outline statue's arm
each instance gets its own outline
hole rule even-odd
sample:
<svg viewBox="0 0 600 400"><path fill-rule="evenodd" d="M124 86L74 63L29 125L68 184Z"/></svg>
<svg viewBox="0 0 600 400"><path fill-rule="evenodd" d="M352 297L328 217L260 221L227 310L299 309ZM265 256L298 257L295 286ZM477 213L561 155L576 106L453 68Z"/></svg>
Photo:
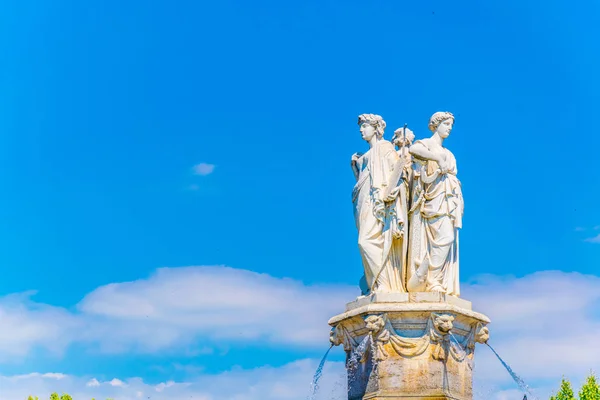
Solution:
<svg viewBox="0 0 600 400"><path fill-rule="evenodd" d="M407 160L404 158L399 156L397 152L393 150L386 155L387 159L387 164L391 166L390 174L389 174L385 192L383 194L383 198L387 201L391 201L396 197L392 194L398 192L396 190L401 183L402 173Z"/></svg>
<svg viewBox="0 0 600 400"><path fill-rule="evenodd" d="M356 153L352 155L351 162L351 167L352 169L356 180L358 180L358 179L360 172L357 164L358 160L361 156L361 154L360 153Z"/></svg>
<svg viewBox="0 0 600 400"><path fill-rule="evenodd" d="M441 159L439 155L435 154L427 148L424 144L420 142L415 142L409 149L409 153L413 156L422 160L430 160L435 161L439 163Z"/></svg>

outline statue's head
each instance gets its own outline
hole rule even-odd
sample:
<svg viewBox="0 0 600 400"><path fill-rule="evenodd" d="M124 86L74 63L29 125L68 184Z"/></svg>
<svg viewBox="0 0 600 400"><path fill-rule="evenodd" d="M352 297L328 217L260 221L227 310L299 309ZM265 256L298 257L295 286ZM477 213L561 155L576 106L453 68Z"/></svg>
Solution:
<svg viewBox="0 0 600 400"><path fill-rule="evenodd" d="M386 124L382 117L378 115L374 114L363 114L358 117L358 124L360 127L360 131L362 136L365 141L369 141L375 136L380 139L382 138L385 130Z"/></svg>
<svg viewBox="0 0 600 400"><path fill-rule="evenodd" d="M400 128L395 131L392 139L392 143L399 148L403 147L409 147L413 142L415 138L414 133L410 129L406 128L405 137L404 136L404 128Z"/></svg>
<svg viewBox="0 0 600 400"><path fill-rule="evenodd" d="M448 137L452 129L454 121L454 117L452 113L448 112L435 112L431 117L429 123L429 127L430 131L434 133L438 133L441 138L444 139Z"/></svg>

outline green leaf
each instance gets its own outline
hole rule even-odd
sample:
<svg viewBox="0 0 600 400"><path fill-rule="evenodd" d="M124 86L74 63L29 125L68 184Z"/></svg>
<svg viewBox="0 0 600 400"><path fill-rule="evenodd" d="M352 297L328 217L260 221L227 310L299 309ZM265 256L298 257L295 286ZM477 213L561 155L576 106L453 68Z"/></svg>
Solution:
<svg viewBox="0 0 600 400"><path fill-rule="evenodd" d="M560 389L554 399L557 400L576 400L571 384L566 378L562 378Z"/></svg>
<svg viewBox="0 0 600 400"><path fill-rule="evenodd" d="M596 376L592 373L588 377L585 383L582 387L579 392L579 396L580 400L600 400L600 387L597 380Z"/></svg>

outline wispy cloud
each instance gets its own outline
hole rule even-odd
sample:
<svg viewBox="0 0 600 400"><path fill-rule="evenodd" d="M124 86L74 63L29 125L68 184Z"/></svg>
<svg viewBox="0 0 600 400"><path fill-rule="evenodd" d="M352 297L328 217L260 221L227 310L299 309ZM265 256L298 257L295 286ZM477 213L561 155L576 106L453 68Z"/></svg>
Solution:
<svg viewBox="0 0 600 400"><path fill-rule="evenodd" d="M58 352L75 342L105 351L126 353L171 351L185 353L192 346L230 343L234 341L268 345L319 348L326 346L328 333L327 319L343 310L344 305L359 293L355 287L330 285L322 286L306 285L301 282L227 267L162 268L146 279L102 286L88 294L72 311L31 301L31 293L0 298L0 318L3 328L0 332L0 358L8 359L26 355L34 348L41 347ZM520 277L481 276L463 287L463 297L473 302L474 309L490 316L491 344L510 365L530 384L546 391L564 375L578 383L593 369L600 370L600 347L594 345L600 326L600 315L597 311L600 301L600 276L546 271ZM476 357L476 380L501 389L514 387L510 377L489 349L479 345ZM86 397L86 382L93 388L110 388L130 391L132 397L149 389L133 378L103 382L88 376L80 385ZM250 375L228 372L219 378L223 387L247 388L245 379L259 379L258 372L246 372ZM173 399L194 387L175 382L169 387L165 381L164 392L173 391ZM282 390L281 396L269 395L264 398L301 399L297 387L292 385L296 394L287 396L285 386L268 388L273 393ZM305 386L313 371L313 364L297 377ZM213 392L199 390L197 396L213 400ZM240 380L238 386L225 384L225 376ZM55 378L33 375L26 379L41 381ZM64 376L59 382L67 385L72 379ZM254 399L251 395L239 395L246 399ZM218 399L235 398L233 394Z"/></svg>
<svg viewBox="0 0 600 400"><path fill-rule="evenodd" d="M86 296L77 306L81 313L90 318L110 322L110 329L119 333L111 339L90 332L90 338L114 349L135 346L141 350L156 351L182 344L189 343L199 336L216 341L245 341L303 346L319 346L328 343L327 319L342 309L344 303L358 294L358 289L342 286L309 286L293 280L276 278L255 272L224 267L189 267L183 268L159 269L151 278L130 282L102 286Z"/></svg>
<svg viewBox="0 0 600 400"><path fill-rule="evenodd" d="M594 233L590 231L596 231L600 230L600 225L597 225L592 228L587 228L579 226L574 229L577 232L591 232L587 234L592 234ZM594 243L600 243L600 234L596 234L598 235L592 237L586 238L584 240L585 242Z"/></svg>
<svg viewBox="0 0 600 400"><path fill-rule="evenodd" d="M490 343L520 376L530 383L547 382L558 382L563 375L575 381L581 380L592 369L597 370L600 365L600 347L592 345L600 328L600 315L597 311L600 301L600 276L554 271L543 271L520 278L488 276L466 287L464 296L472 300L475 308L487 314L492 320L490 327L491 334ZM510 377L489 349L480 346L477 356L477 376L484 381L510 384Z"/></svg>
<svg viewBox="0 0 600 400"><path fill-rule="evenodd" d="M96 387L100 386L100 382L95 378L93 378L87 382L86 385L88 387Z"/></svg>
<svg viewBox="0 0 600 400"><path fill-rule="evenodd" d="M60 354L73 340L73 335L67 332L76 331L83 328L85 321L64 308L32 302L30 298L36 293L32 291L0 297L0 320L5 329L0 329L0 361L26 355L35 347L41 347L55 354Z"/></svg>
<svg viewBox="0 0 600 400"><path fill-rule="evenodd" d="M209 175L214 172L215 166L214 164L202 163L200 163L192 167L193 174L203 176Z"/></svg>
<svg viewBox="0 0 600 400"><path fill-rule="evenodd" d="M167 398L171 400L187 400L191 398L202 400L305 400L310 391L310 381L318 362L317 360L299 360L280 367L265 366L253 369L237 369L217 374L202 374L186 382L167 381L152 385L139 378L130 378L123 381L116 379L109 381L100 381L96 378L69 376L59 380L33 374L25 380L10 376L0 377L1 392L0 399L4 400L15 399L24 399L31 394L47 399L52 391L70 393L75 399L96 398L117 398L121 400L131 400L143 398ZM338 398L346 392L345 377L343 373L343 364L339 362L329 362L324 371L320 392L332 395L326 398ZM113 385L114 381L122 382L122 385Z"/></svg>
<svg viewBox="0 0 600 400"><path fill-rule="evenodd" d="M600 243L600 234L597 235L597 236L585 239L586 242L595 243Z"/></svg>
<svg viewBox="0 0 600 400"><path fill-rule="evenodd" d="M187 267L159 269L147 279L101 286L87 295L76 307L76 311L33 302L31 292L0 298L0 318L3 328L0 332L0 360L25 355L38 346L59 353L74 342L86 343L104 352L117 353L137 352L152 353L167 350L184 353L201 337L205 343L255 342L304 347L321 347L329 342L327 319L343 310L344 303L359 295L355 287L306 285L301 282L227 267Z"/></svg>

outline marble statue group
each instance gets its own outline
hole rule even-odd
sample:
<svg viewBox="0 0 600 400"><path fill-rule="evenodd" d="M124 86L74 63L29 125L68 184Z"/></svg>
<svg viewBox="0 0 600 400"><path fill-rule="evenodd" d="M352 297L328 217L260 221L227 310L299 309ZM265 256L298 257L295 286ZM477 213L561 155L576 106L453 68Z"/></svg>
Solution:
<svg viewBox="0 0 600 400"><path fill-rule="evenodd" d="M379 292L439 292L455 296L460 296L459 279L459 230L462 226L463 198L454 155L444 146L444 141L451 133L455 118L450 112L436 112L429 120L429 129L432 133L431 137L415 141L414 133L405 127L396 130L391 141L383 139L386 124L381 116L373 114L363 114L358 117L358 123L362 137L369 145L369 150L363 154L357 153L352 156L351 164L356 180L352 195L355 221L358 231L358 244L364 268L364 275L360 286L364 295Z"/></svg>
<svg viewBox="0 0 600 400"><path fill-rule="evenodd" d="M346 367L348 374L348 400L397 400L418 399L473 400L472 387L475 345L489 341L488 317L473 310L471 302L460 297L459 276L459 232L462 227L464 203L454 155L444 146L452 131L455 119L451 112L435 112L429 120L430 137L419 138L406 126L396 130L390 140L383 139L387 122L378 114L362 114L357 118L362 138L368 145L368 152L352 154L351 165L356 181L352 194L352 201L364 274L360 284L362 295L346 304L345 311L329 319L331 345L342 345L347 356Z"/></svg>

